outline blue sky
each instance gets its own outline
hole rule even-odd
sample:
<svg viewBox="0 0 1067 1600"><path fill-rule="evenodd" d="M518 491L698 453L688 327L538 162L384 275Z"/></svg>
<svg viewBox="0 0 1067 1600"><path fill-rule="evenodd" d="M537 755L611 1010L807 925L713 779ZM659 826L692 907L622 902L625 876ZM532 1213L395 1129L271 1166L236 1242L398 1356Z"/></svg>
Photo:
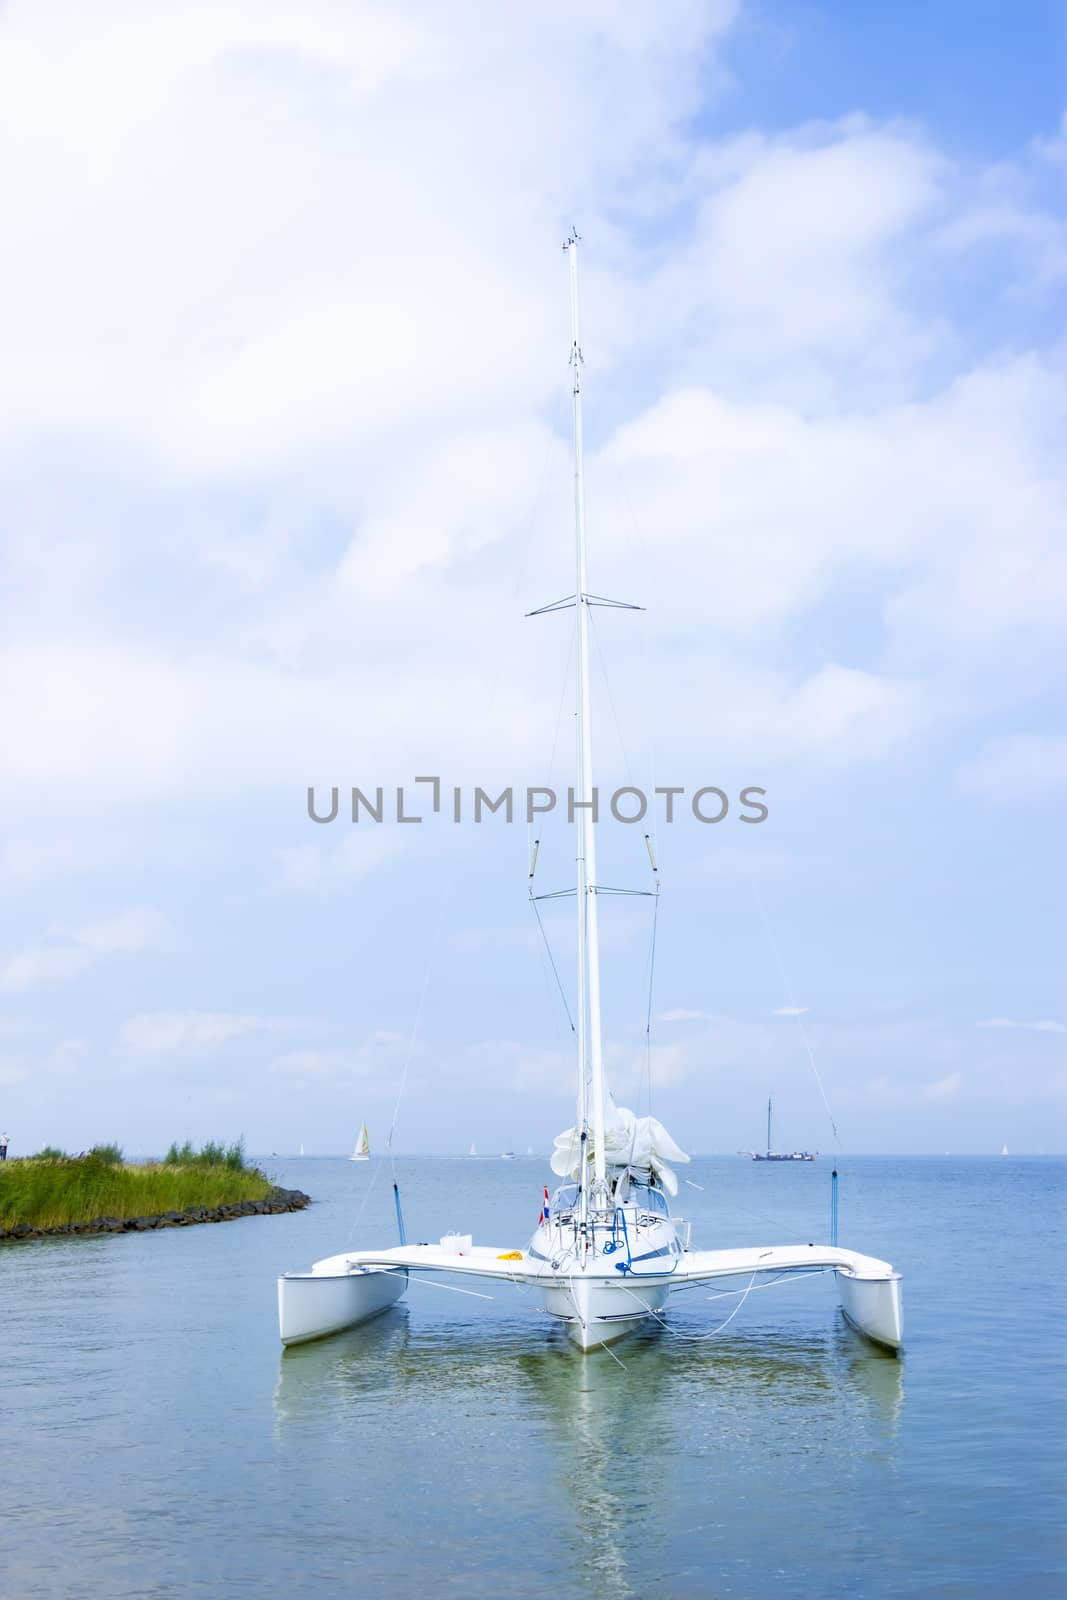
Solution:
<svg viewBox="0 0 1067 1600"><path fill-rule="evenodd" d="M1013 9L1010 24L997 0L942 0L935 6L912 0L890 5L858 7L839 0L832 4L759 4L741 10L728 55L743 116L782 130L810 120L845 116L859 108L876 118L912 117L956 152L995 161L1044 129L1054 129L1062 114L1067 52L1067 17L1055 0L1029 0Z"/></svg>
<svg viewBox="0 0 1067 1600"><path fill-rule="evenodd" d="M253 1150L342 1150L365 1116L380 1145L407 1062L398 1149L546 1148L573 1108L572 1050L526 903L526 826L311 824L306 786L397 784L428 771L467 788L567 781L569 618L521 619L571 584L565 231L582 234L591 588L649 608L597 615L596 758L601 781L767 788L768 822L659 825L662 882L651 1055L654 1109L694 1152L751 1146L773 1091L785 1138L827 1151L831 1139L804 1043L811 1042L847 1150L1063 1151L1067 1032L1063 976L1065 369L1067 24L1056 6L673 4L650 12L604 3L540 7L536 23L495 7L319 3L142 8L8 5L0 16L0 120L21 161L0 180L0 200L19 245L0 265L3 536L0 613L0 1120L17 1149L118 1138L130 1151L243 1132ZM649 902L605 905L605 1023L610 1073L623 1099L643 1093ZM638 830L602 828L603 874L644 886L649 872ZM565 882L570 839L558 820L545 827L539 880ZM548 917L566 987L572 987L566 905ZM55 53L57 9L72 48Z"/></svg>

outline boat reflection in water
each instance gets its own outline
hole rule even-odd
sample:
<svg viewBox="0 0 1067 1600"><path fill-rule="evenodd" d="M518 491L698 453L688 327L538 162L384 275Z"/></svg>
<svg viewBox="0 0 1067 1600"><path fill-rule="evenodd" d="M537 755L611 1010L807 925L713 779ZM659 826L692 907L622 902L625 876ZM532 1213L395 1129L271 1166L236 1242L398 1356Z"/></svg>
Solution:
<svg viewBox="0 0 1067 1600"><path fill-rule="evenodd" d="M713 1337L695 1335L700 1316L634 1334L617 1356L606 1349L579 1360L562 1330L542 1342L531 1338L531 1318L488 1314L424 1322L400 1304L366 1327L283 1352L274 1399L280 1444L312 1435L318 1464L352 1462L370 1452L378 1474L433 1505L444 1529L465 1497L478 1505L477 1537L501 1548L483 1551L487 1566L498 1558L507 1571L507 1538L518 1517L542 1519L551 1530L553 1564L587 1573L590 1593L619 1600L646 1589L650 1572L691 1584L708 1571L730 1531L730 1503L741 1492L752 1504L785 1497L811 1457L832 1457L840 1483L892 1452L903 1399L904 1363L858 1339L839 1315L831 1327L770 1333L767 1325Z"/></svg>

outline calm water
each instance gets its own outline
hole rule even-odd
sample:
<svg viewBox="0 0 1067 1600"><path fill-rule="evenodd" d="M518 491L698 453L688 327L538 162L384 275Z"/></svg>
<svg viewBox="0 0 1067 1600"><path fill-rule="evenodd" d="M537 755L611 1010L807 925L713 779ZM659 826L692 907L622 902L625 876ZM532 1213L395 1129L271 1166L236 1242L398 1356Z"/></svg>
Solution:
<svg viewBox="0 0 1067 1600"><path fill-rule="evenodd" d="M114 1239L2 1247L2 1589L16 1596L404 1596L422 1591L448 1596L785 1596L1062 1597L1067 1590L1065 1552L1063 1205L1067 1162L989 1159L843 1161L841 1242L893 1260L905 1275L906 1354L898 1362L867 1347L841 1321L829 1280L815 1278L752 1294L729 1328L708 1338L735 1302L679 1296L669 1332L651 1332L582 1358L520 1292L501 1287L490 1302L413 1284L404 1303L367 1327L282 1354L276 1338L275 1275L352 1244L394 1240L388 1166L313 1159L269 1162L280 1182L305 1188L320 1202L303 1214ZM697 1246L826 1237L830 1163L791 1169L725 1158L693 1161L676 1210L692 1216ZM398 1160L410 1238L432 1238L461 1225L482 1242L521 1245L532 1230L547 1169L543 1161Z"/></svg>

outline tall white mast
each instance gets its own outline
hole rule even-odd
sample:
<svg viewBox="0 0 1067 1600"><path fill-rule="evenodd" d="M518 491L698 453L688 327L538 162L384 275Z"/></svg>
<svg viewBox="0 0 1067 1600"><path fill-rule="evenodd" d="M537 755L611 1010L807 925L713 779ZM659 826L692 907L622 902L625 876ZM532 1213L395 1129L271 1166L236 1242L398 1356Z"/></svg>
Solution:
<svg viewBox="0 0 1067 1600"><path fill-rule="evenodd" d="M577 624L576 763L575 805L576 837L578 934L578 999L579 1131L582 1138L582 1216L588 1215L587 1138L591 1135L594 1153L593 1201L606 1200L606 1171L604 1145L605 1108L602 1045L595 842L589 677L589 626L586 563L581 372L583 361L580 343L577 234L572 232L566 244L570 271L572 338L576 589L575 597Z"/></svg>

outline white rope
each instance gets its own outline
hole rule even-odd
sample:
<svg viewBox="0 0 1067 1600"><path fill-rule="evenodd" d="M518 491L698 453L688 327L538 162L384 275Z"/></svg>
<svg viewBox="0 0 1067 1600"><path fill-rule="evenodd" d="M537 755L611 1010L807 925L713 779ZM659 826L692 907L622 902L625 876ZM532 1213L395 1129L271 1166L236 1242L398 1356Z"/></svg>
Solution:
<svg viewBox="0 0 1067 1600"><path fill-rule="evenodd" d="M443 1290L471 1297L480 1298L484 1300L494 1300L495 1296L481 1292L473 1291L442 1283L438 1281L424 1278L418 1273L410 1273L408 1279L409 1284L417 1282L421 1286L434 1287Z"/></svg>
<svg viewBox="0 0 1067 1600"><path fill-rule="evenodd" d="M577 1299L574 1292L572 1279L568 1278L565 1283L574 1307L576 1319L585 1326L579 1310ZM628 1371L627 1367L606 1343L598 1347L613 1358L623 1371Z"/></svg>
<svg viewBox="0 0 1067 1600"><path fill-rule="evenodd" d="M812 1276L820 1276L830 1269L826 1268L817 1268L799 1272L789 1272L783 1273L765 1282L756 1284L753 1290L751 1286L749 1290L736 1290L714 1291L705 1297L710 1300L731 1297L735 1295L751 1292L755 1292L776 1287L784 1283Z"/></svg>
<svg viewBox="0 0 1067 1600"><path fill-rule="evenodd" d="M758 1272L754 1272L740 1299L729 1315L719 1326L709 1332L694 1334L687 1333L675 1327L670 1328L672 1336L686 1342L703 1342L718 1336L729 1324L740 1311L746 1302L749 1295L752 1291Z"/></svg>
<svg viewBox="0 0 1067 1600"><path fill-rule="evenodd" d="M675 1338L685 1342L703 1342L718 1336L738 1314L752 1292L775 1287L788 1280L821 1275L828 1269L821 1268L797 1273L781 1274L765 1283L756 1284L758 1269L752 1275L747 1286L741 1289L712 1292L707 1299L729 1298L739 1294L740 1300L721 1324L709 1331L691 1333L670 1324L657 1312L648 1306L626 1285L621 1285L641 1307L644 1313L654 1319ZM697 1286L676 1285L676 1290Z"/></svg>
<svg viewBox="0 0 1067 1600"><path fill-rule="evenodd" d="M666 1328L667 1324L665 1320L657 1311L650 1307L627 1285L624 1282L621 1286L635 1301L642 1309L643 1314L650 1316L659 1323L660 1326Z"/></svg>

